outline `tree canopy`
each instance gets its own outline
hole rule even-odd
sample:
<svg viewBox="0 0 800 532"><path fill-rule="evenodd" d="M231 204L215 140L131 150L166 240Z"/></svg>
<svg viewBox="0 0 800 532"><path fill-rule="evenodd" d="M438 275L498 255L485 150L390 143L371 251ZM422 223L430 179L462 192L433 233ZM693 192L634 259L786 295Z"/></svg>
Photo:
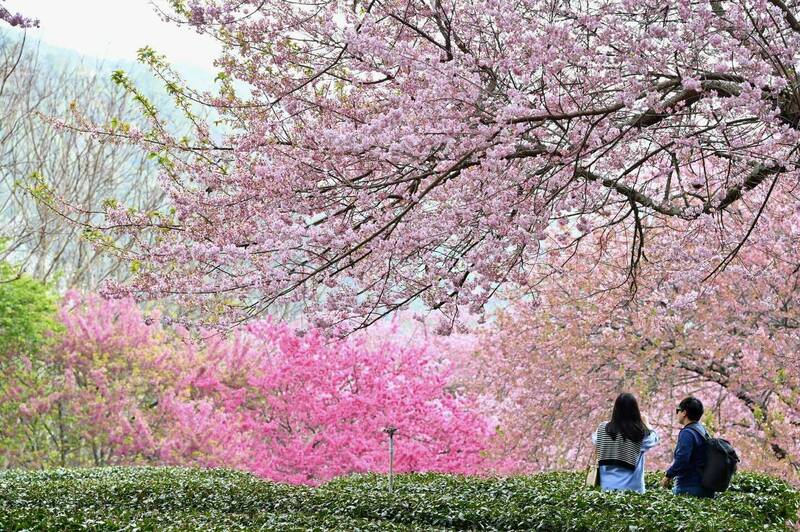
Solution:
<svg viewBox="0 0 800 532"><path fill-rule="evenodd" d="M154 214L109 207L106 230L133 234L141 245L125 253L142 266L134 283L111 288L118 292L205 302L205 310L225 308L250 318L281 301L307 303L319 326L358 329L417 300L442 314L441 330L450 329L464 311L481 314L488 300L507 285L530 286L559 271L588 234L624 240L629 249L626 262L614 265L632 279L654 245L648 236L654 228L666 229L668 246L699 232L708 244L697 257L697 268L709 276L721 271L756 232L766 203L795 205L800 89L797 73L800 27L791 4L770 0L632 2L628 0L580 2L415 1L295 2L268 0L234 2L173 2L176 18L222 40L219 94L199 94L181 86L162 57L147 49L140 56L167 80L177 102L191 112L197 102L207 104L230 129L221 139L197 116L194 140L173 138L151 108L152 128L127 137L161 154L169 209ZM587 260L608 263L602 245Z"/></svg>
<svg viewBox="0 0 800 532"><path fill-rule="evenodd" d="M4 261L0 261L0 358L15 354L24 354L36 349L47 340L48 334L56 329L56 297L47 285L22 273L14 266Z"/></svg>

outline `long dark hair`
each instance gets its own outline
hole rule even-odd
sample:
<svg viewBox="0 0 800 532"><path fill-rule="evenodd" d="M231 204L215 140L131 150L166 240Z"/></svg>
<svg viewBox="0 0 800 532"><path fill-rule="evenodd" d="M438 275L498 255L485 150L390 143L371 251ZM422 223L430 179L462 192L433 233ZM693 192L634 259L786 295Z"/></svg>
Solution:
<svg viewBox="0 0 800 532"><path fill-rule="evenodd" d="M617 434L621 434L625 439L636 442L640 442L649 434L649 430L645 425L642 419L637 400L631 393L622 393L617 398L615 402L612 414L611 421L606 425L605 430L612 439L616 439Z"/></svg>

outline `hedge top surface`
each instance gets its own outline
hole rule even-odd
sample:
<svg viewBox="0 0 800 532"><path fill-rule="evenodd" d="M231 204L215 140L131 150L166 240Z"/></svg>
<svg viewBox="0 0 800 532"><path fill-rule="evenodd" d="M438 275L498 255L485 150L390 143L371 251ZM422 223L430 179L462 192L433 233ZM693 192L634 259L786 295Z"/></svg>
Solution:
<svg viewBox="0 0 800 532"><path fill-rule="evenodd" d="M196 529L225 530L577 530L788 530L797 520L800 494L787 483L765 475L746 473L738 474L730 491L711 501L676 496L655 486L657 475L647 475L648 493L606 493L584 488L581 473L556 472L523 477L489 478L465 477L430 473L401 475L396 478L394 494L388 494L388 479L381 475L358 475L337 479L317 488L274 483L237 471L170 468L137 468L122 467L78 470L12 471L0 472L0 530L191 530Z"/></svg>

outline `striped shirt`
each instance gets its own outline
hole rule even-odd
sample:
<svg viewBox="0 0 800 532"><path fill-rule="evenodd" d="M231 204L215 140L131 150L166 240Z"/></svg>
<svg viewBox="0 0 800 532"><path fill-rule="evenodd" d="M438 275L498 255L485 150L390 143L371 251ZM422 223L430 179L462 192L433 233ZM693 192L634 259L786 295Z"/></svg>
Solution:
<svg viewBox="0 0 800 532"><path fill-rule="evenodd" d="M607 423L601 423L598 427L596 444L598 461L599 465L615 465L632 470L636 469L637 463L642 450L642 441L635 442L625 438L619 433L614 440L607 432L606 427Z"/></svg>

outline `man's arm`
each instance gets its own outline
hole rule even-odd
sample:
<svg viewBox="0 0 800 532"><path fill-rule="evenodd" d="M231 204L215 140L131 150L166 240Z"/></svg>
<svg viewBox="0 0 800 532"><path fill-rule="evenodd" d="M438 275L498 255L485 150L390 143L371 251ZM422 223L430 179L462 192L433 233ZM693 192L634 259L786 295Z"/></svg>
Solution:
<svg viewBox="0 0 800 532"><path fill-rule="evenodd" d="M674 456L674 460L672 464L665 474L666 477L671 479L688 470L689 468L689 462L694 445L694 441L688 429L683 429L679 434L678 440Z"/></svg>

